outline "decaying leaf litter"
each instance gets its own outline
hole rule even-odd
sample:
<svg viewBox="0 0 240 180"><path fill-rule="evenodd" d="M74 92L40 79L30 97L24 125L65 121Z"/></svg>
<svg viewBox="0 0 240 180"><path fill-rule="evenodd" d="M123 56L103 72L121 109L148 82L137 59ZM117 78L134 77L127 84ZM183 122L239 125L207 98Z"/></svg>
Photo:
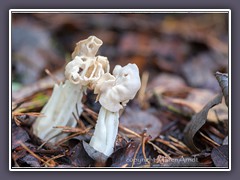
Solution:
<svg viewBox="0 0 240 180"><path fill-rule="evenodd" d="M12 128L12 167L18 167L115 167L142 167L146 168L157 167L228 167L228 161L228 60L228 41L227 14L196 14L192 15L184 14L110 14L13 14L12 63ZM142 86L137 95L121 113L119 130L113 153L104 164L94 161L85 151L83 142L89 142L93 134L100 107L99 103L95 103L96 96L90 90L87 95L83 97L83 112L79 118L77 114L73 115L77 122L77 128L59 127L63 133L71 133L67 137L54 145L48 142L44 142L32 134L31 127L37 116L45 116L40 111L51 95L54 83L64 81L64 65L69 61L76 42L90 35L95 35L103 39L104 45L100 50L100 54L108 57L111 67L119 64L136 63L139 68ZM213 102L216 95L219 102Z"/></svg>

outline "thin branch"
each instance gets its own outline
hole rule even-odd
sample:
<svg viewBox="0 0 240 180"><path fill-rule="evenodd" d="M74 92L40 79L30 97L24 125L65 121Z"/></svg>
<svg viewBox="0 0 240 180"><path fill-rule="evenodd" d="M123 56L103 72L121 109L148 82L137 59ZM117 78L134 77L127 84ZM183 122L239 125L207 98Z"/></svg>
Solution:
<svg viewBox="0 0 240 180"><path fill-rule="evenodd" d="M146 106L146 102L145 101L146 97L146 93L144 92L146 92L147 84L149 76L149 72L143 72L142 76L141 80L142 79L141 83L141 87L138 93L138 97L137 98L139 102L139 103L141 106L142 107Z"/></svg>
<svg viewBox="0 0 240 180"><path fill-rule="evenodd" d="M124 131L133 135L137 137L142 138L140 137L142 136L137 133L121 125L119 125L119 130Z"/></svg>
<svg viewBox="0 0 240 180"><path fill-rule="evenodd" d="M136 158L137 155L139 151L142 144L140 142L134 154L134 156L132 160L132 166L130 167L134 167L135 162Z"/></svg>
<svg viewBox="0 0 240 180"><path fill-rule="evenodd" d="M46 163L51 163L49 162L54 160L65 156L63 153L62 155L60 154L58 155L53 157L47 160Z"/></svg>
<svg viewBox="0 0 240 180"><path fill-rule="evenodd" d="M142 134L142 142L141 140L142 146L142 152L145 160L149 165L150 163L147 158L145 150L145 147L147 139L147 133L145 129L144 132Z"/></svg>
<svg viewBox="0 0 240 180"><path fill-rule="evenodd" d="M61 83L51 72L47 69L45 69L46 74L50 76L55 83L60 84Z"/></svg>
<svg viewBox="0 0 240 180"><path fill-rule="evenodd" d="M165 157L170 158L171 158L169 155L156 145L150 141L147 142L152 145L157 151L165 156Z"/></svg>
<svg viewBox="0 0 240 180"><path fill-rule="evenodd" d="M50 165L49 163L45 161L37 155L32 151L24 144L20 141L19 140L19 144L28 152L37 159L45 164L50 167L51 167L51 163Z"/></svg>
<svg viewBox="0 0 240 180"><path fill-rule="evenodd" d="M215 146L219 147L220 145L216 142L212 140L212 139L208 137L204 134L201 132L198 133L209 142L213 144Z"/></svg>
<svg viewBox="0 0 240 180"><path fill-rule="evenodd" d="M65 138L61 140L54 144L57 146L58 146L69 140L74 137L79 135L88 133L91 128L92 130L92 126L89 127L85 129L87 130L80 131L82 132L77 132L73 134L68 136Z"/></svg>

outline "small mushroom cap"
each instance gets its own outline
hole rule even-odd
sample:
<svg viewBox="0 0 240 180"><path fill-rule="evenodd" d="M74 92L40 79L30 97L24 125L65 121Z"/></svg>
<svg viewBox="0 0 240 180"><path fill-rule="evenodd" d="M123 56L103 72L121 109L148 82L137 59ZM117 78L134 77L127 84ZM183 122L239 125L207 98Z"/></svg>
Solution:
<svg viewBox="0 0 240 180"><path fill-rule="evenodd" d="M94 93L98 94L97 100L99 99L100 104L106 109L112 112L117 112L125 106L128 101L134 98L137 92L140 88L141 84L138 67L134 64L129 64L123 67L119 65L115 66L113 73L114 76L108 73L103 75L98 81L95 87L94 92Z"/></svg>
<svg viewBox="0 0 240 180"><path fill-rule="evenodd" d="M100 39L95 36L89 36L87 39L80 41L77 43L76 42L76 46L73 53L72 54L72 59L73 59L77 56L81 56L94 57L96 54L99 48L103 43L101 39Z"/></svg>

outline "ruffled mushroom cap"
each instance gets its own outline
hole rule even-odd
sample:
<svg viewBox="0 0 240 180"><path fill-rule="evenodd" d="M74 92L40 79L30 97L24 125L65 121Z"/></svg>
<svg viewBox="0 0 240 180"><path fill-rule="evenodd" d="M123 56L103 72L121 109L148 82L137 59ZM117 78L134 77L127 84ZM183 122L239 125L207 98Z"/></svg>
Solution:
<svg viewBox="0 0 240 180"><path fill-rule="evenodd" d="M109 72L110 67L109 66L109 62L107 58L103 56L92 57L80 56L76 56L75 59L68 63L65 68L65 76L68 80L74 84L79 84L79 83L84 86L87 86L92 89L98 79L104 74L108 72Z"/></svg>
<svg viewBox="0 0 240 180"><path fill-rule="evenodd" d="M65 70L65 76L71 83L76 84L80 84L84 86L87 86L92 89L95 85L96 81L104 74L108 72L109 72L110 66L109 68L109 63L107 57L101 56L99 56L95 57L96 54L99 48L103 43L100 39L94 36L91 36L84 40L78 42L72 55L73 60L66 65Z"/></svg>
<svg viewBox="0 0 240 180"><path fill-rule="evenodd" d="M94 57L96 54L99 48L103 43L100 39L94 36L89 36L87 39L80 41L77 43L76 42L76 46L73 53L72 54L72 59L73 59L77 56L81 56Z"/></svg>
<svg viewBox="0 0 240 180"><path fill-rule="evenodd" d="M129 64L123 67L119 65L115 66L115 67L113 71L113 75L109 74L110 73L105 74L100 78L95 86L94 93L98 95L97 99L104 108L112 112L117 112L125 106L128 101L134 98L137 92L140 88L141 84L138 67L134 64Z"/></svg>

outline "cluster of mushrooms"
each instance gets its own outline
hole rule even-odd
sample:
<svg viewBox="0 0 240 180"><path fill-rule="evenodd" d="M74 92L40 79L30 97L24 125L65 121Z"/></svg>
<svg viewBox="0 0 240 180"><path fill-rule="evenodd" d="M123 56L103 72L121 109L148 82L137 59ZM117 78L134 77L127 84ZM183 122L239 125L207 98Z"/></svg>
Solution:
<svg viewBox="0 0 240 180"><path fill-rule="evenodd" d="M65 75L66 79L64 83L59 84L55 84L52 95L47 103L44 107L41 112L45 116L38 117L33 125L33 133L44 141L55 143L66 137L69 134L63 133L62 134L60 129L54 128L56 126L64 126L75 127L77 123L72 114L77 112L81 115L82 111L82 100L83 94L87 92L87 88L94 90L94 94L97 94L96 100L101 104L101 108L99 112L98 118L94 133L90 141L89 146L108 157L113 153L115 141L118 133L119 116L119 112L127 104L129 100L133 99L140 88L141 84L138 67L134 64L130 64L130 63L123 67L119 65L115 66L112 74L109 73L110 69L109 62L106 56L95 56L99 48L103 43L100 39L94 36L91 36L77 43L74 51L71 56L73 60L68 63L65 68Z"/></svg>

